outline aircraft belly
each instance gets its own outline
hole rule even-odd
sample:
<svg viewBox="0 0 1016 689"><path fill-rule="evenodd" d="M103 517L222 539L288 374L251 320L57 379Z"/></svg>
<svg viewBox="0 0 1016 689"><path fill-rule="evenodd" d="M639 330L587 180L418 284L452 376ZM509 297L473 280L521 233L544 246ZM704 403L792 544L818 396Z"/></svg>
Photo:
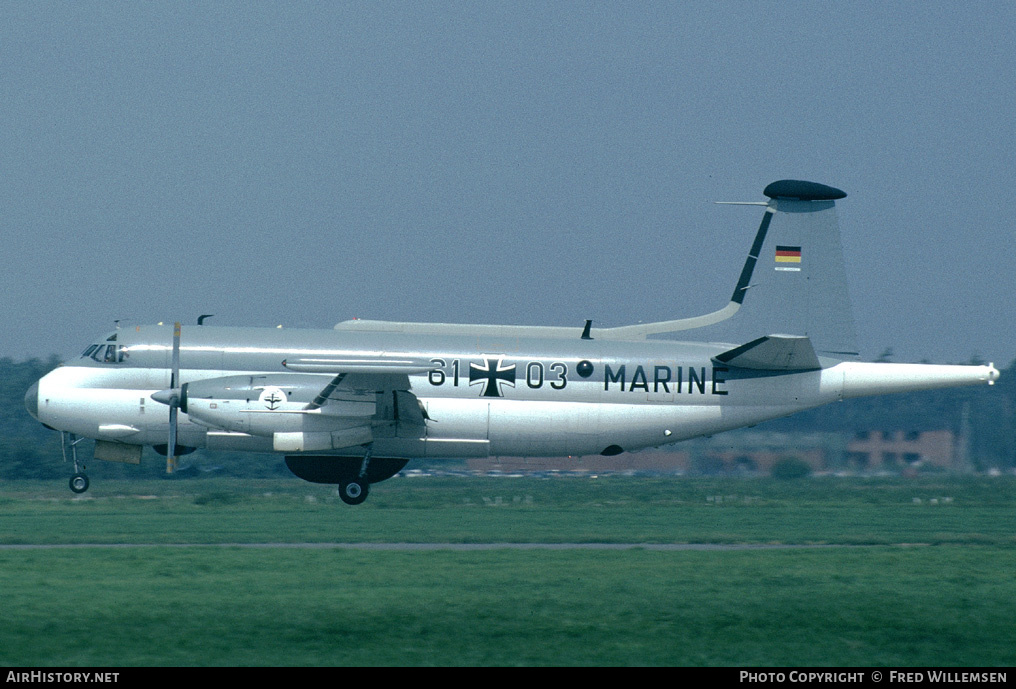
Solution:
<svg viewBox="0 0 1016 689"><path fill-rule="evenodd" d="M226 451L243 451L269 453L274 451L272 437L253 436L245 433L223 431L207 430L204 447L209 450Z"/></svg>
<svg viewBox="0 0 1016 689"><path fill-rule="evenodd" d="M152 401L149 397L155 390L102 388L68 388L44 378L40 385L39 400L39 420L52 427L84 437L121 443L144 445L164 443L168 432L169 419L168 408ZM189 447L204 447L205 428L189 422L185 415L181 415L178 442Z"/></svg>
<svg viewBox="0 0 1016 689"><path fill-rule="evenodd" d="M412 449L419 453L407 456L446 457L485 457L489 455L488 422L490 403L480 400L453 398L431 398L424 401L429 419L425 427L425 433L420 439L396 438L385 441L390 446L402 449L402 456L406 456L406 449Z"/></svg>
<svg viewBox="0 0 1016 689"><path fill-rule="evenodd" d="M491 444L491 453L496 455L549 456L598 452L603 449L600 427L601 414L611 415L612 411L601 410L601 405L577 402L557 402L499 400L490 402L488 431ZM626 408L635 405L610 405Z"/></svg>
<svg viewBox="0 0 1016 689"><path fill-rule="evenodd" d="M491 404L489 425L490 453L496 456L552 456L600 454L615 446L627 451L659 446L758 423L790 414L801 409L798 405L728 406L713 404L676 405L662 404L513 403L509 400Z"/></svg>
<svg viewBox="0 0 1016 689"><path fill-rule="evenodd" d="M247 413L236 415L247 420L247 432L256 435L270 436L275 433L284 432L327 433L371 425L369 415L344 417L331 415L309 414L291 414Z"/></svg>
<svg viewBox="0 0 1016 689"><path fill-rule="evenodd" d="M39 420L49 426L90 438L99 438L105 435L108 439L124 442L138 442L135 438L143 432L144 425L137 392L133 390L64 388L56 390L49 384L39 386Z"/></svg>
<svg viewBox="0 0 1016 689"><path fill-rule="evenodd" d="M467 399L444 399L432 398L425 401L429 419L426 428L426 439L456 439L465 438L479 440L487 440L488 432L489 402Z"/></svg>

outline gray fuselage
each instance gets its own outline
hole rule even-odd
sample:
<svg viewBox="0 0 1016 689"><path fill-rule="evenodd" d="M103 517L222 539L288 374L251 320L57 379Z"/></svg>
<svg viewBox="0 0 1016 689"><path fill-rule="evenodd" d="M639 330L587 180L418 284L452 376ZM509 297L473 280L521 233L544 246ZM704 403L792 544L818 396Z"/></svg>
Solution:
<svg viewBox="0 0 1016 689"><path fill-rule="evenodd" d="M215 380L249 376L288 393L280 406L247 396L230 416L218 404L213 417L207 409L200 420L181 413L178 443L191 447L272 451L274 432L335 432L370 419L375 453L400 457L555 456L629 451L758 423L843 397L843 374L835 368L797 373L759 372L721 365L712 359L731 345L656 341L619 341L557 337L429 335L382 332L193 326L182 329L179 382L216 386ZM151 395L170 386L172 326L143 326L117 330L115 343L101 337L95 351L50 373L38 383L36 418L51 427L98 440L143 445L164 443L169 420L167 407L152 402ZM371 389L375 376L346 392L346 408L359 398L360 409L336 414L325 405L323 414L282 413L304 407L306 392L323 389L334 376L329 373L293 373L282 362L352 357L385 358L400 357L431 362L432 369L408 376L408 389L419 401L428 419L424 425L396 423L381 414L381 390Z"/></svg>

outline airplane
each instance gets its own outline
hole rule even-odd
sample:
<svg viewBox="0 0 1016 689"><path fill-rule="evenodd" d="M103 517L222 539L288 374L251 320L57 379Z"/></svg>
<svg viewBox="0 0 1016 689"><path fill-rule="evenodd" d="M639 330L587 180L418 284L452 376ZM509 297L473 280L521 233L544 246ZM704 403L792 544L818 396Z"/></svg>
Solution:
<svg viewBox="0 0 1016 689"><path fill-rule="evenodd" d="M24 398L29 413L47 427L59 431L74 460L71 490L82 494L90 485L74 449L84 439L94 439L96 459L139 465L146 444L167 457L167 472L173 473L178 456L199 449L280 453L295 476L312 482L336 485L345 504L361 504L374 484L394 476L413 458L615 455L752 425L846 398L995 382L1000 372L992 365L940 365L861 362L857 351L835 204L847 193L813 181L781 180L764 187L765 201L740 203L765 208L730 300L718 311L690 318L614 327L558 327L348 320L326 329L220 327L172 325L120 327L93 340L79 358L54 369L31 387ZM731 324L752 335L736 341L659 339L654 336L698 330L705 336Z"/></svg>

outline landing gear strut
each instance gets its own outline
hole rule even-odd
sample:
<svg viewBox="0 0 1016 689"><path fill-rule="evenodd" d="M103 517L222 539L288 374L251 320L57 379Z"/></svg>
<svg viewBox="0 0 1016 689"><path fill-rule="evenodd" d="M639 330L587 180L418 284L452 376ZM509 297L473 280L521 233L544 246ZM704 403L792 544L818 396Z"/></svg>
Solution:
<svg viewBox="0 0 1016 689"><path fill-rule="evenodd" d="M347 482L343 482L339 484L339 495L342 501L350 505L358 505L365 501L369 493L369 481L367 481L366 476L372 454L372 445L367 445L360 469L356 477Z"/></svg>
<svg viewBox="0 0 1016 689"><path fill-rule="evenodd" d="M79 465L76 452L76 445L85 438L78 438L72 433L61 432L62 448L65 463L67 460L67 448L69 444L71 451L72 460L75 472L70 479L69 486L72 491L77 494L81 494L88 490L89 484L89 480L87 476L84 472L86 468L84 465Z"/></svg>

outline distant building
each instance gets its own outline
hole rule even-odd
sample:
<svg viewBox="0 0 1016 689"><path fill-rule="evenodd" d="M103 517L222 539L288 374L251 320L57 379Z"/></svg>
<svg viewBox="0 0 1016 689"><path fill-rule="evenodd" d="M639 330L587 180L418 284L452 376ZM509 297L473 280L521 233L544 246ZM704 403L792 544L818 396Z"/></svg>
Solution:
<svg viewBox="0 0 1016 689"><path fill-rule="evenodd" d="M858 470L898 470L917 465L928 465L946 469L956 468L957 452L956 437L952 431L940 430L936 431L859 431L847 445L847 460L849 467Z"/></svg>
<svg viewBox="0 0 1016 689"><path fill-rule="evenodd" d="M476 471L499 471L505 473L543 473L552 471L590 473L624 473L628 472L647 473L670 473L683 472L689 463L689 453L685 451L675 451L668 448L667 451L628 453L608 457L599 455L568 457L492 457L485 459L470 459L467 463L468 469Z"/></svg>

